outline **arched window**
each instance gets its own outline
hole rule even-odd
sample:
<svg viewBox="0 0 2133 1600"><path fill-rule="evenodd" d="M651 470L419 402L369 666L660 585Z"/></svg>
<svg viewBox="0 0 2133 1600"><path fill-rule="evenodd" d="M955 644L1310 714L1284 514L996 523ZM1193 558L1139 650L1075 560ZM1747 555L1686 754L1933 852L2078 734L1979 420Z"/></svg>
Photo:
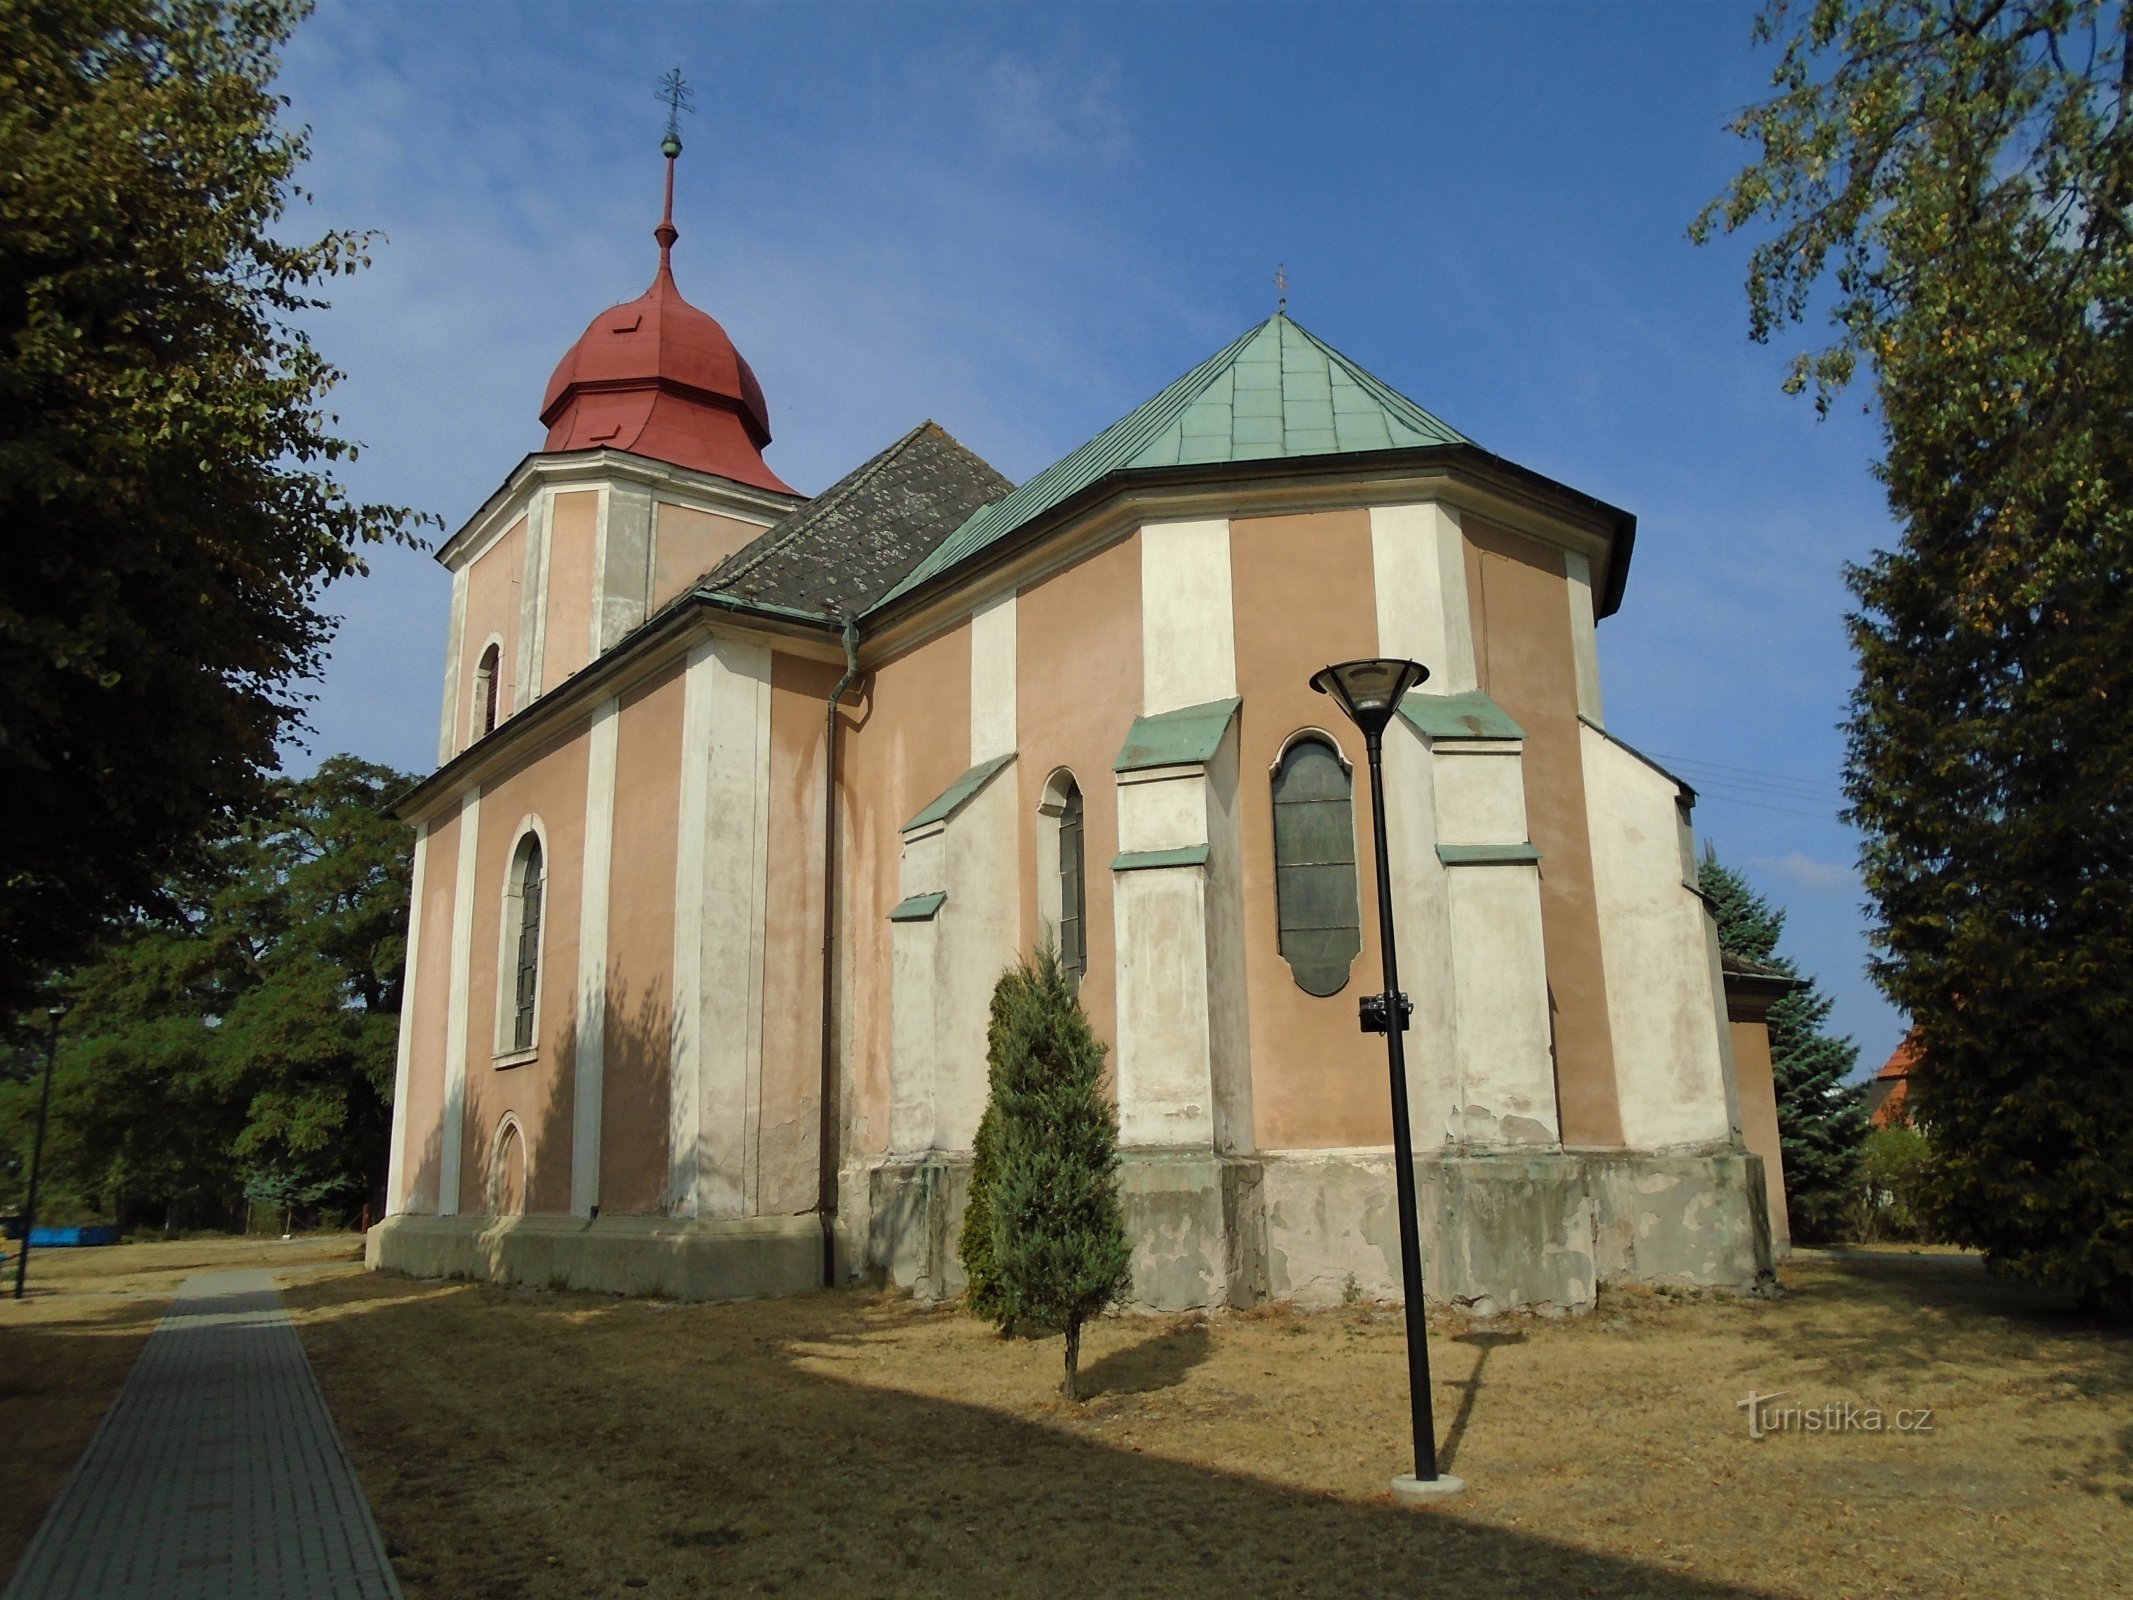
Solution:
<svg viewBox="0 0 2133 1600"><path fill-rule="evenodd" d="M1068 778L1059 821L1059 861L1060 895L1059 940L1061 963L1077 976L1087 973L1083 798L1077 784Z"/></svg>
<svg viewBox="0 0 2133 1600"><path fill-rule="evenodd" d="M506 1112L498 1127L491 1158L487 1196L489 1213L496 1216L518 1215L524 1213L526 1196L526 1150L521 1128L515 1115Z"/></svg>
<svg viewBox="0 0 2133 1600"><path fill-rule="evenodd" d="M510 1049L523 1051L534 1047L543 890L543 857L540 838L530 831L522 839L514 861L513 886L517 909L516 972Z"/></svg>
<svg viewBox="0 0 2133 1600"><path fill-rule="evenodd" d="M475 700L478 723L477 737L493 731L498 720L500 647L492 642L482 654L477 669L475 684Z"/></svg>
<svg viewBox="0 0 2133 1600"><path fill-rule="evenodd" d="M1315 736L1296 739L1284 753L1273 775L1275 874L1280 952L1290 965L1296 983L1308 993L1327 997L1344 987L1361 943L1353 811L1349 773L1334 747Z"/></svg>

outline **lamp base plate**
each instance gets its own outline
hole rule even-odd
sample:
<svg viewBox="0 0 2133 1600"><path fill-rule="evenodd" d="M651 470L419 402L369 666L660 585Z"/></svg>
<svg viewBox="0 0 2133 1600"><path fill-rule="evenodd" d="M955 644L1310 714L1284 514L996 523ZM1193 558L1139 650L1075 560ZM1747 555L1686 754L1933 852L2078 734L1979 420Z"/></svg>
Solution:
<svg viewBox="0 0 2133 1600"><path fill-rule="evenodd" d="M1437 1478L1425 1480L1407 1474L1391 1479L1391 1490L1395 1501L1404 1504L1424 1504L1451 1498L1462 1494L1466 1486L1463 1478L1441 1473Z"/></svg>

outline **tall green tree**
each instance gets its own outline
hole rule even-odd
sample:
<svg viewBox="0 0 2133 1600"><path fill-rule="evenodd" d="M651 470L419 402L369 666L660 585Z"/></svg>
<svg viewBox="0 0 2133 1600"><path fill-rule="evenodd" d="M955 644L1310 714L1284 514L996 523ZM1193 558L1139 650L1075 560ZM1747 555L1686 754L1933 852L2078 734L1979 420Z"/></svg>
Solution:
<svg viewBox="0 0 2133 1600"><path fill-rule="evenodd" d="M1896 547L1849 571L1860 676L1849 723L1847 783L1877 922L1874 977L1917 1027L1916 1111L1935 1133L1925 1188L1936 1223L2004 1268L2094 1302L2133 1307L2133 865L2133 47L2133 11L2115 0L1772 0L1756 31L1780 47L1773 97L1737 121L1757 156L1696 224L1695 236L1767 223L1748 265L1752 335L1761 340L1825 306L1834 336L1795 360L1789 384L1827 406L1864 363L1874 382L1886 444L1879 469L1902 532Z"/></svg>
<svg viewBox="0 0 2133 1600"><path fill-rule="evenodd" d="M1699 867L1699 885L1713 911L1722 951L1798 978L1802 985L1771 1006L1768 1027L1788 1216L1795 1236L1810 1241L1841 1237L1851 1226L1867 1127L1862 1086L1846 1083L1857 1064L1858 1048L1849 1038L1831 1035L1825 1028L1834 1003L1778 949L1786 914L1754 890L1742 875L1722 863L1707 842Z"/></svg>
<svg viewBox="0 0 2133 1600"><path fill-rule="evenodd" d="M412 843L406 828L383 813L386 801L412 781L401 774L347 757L333 757L308 778L272 780L264 812L212 846L206 863L166 885L153 914L128 929L63 985L71 1000L57 1074L48 1158L56 1204L121 1219L209 1226L233 1219L247 1195L334 1215L382 1205L404 960ZM14 1173L28 1144L32 1083L0 1087L0 1136L15 1148Z"/></svg>
<svg viewBox="0 0 2133 1600"><path fill-rule="evenodd" d="M1070 974L1048 947L1035 960L1006 971L996 987L990 1041L994 1166L985 1188L990 1220L988 1301L1002 1325L1061 1330L1065 1334L1063 1396L1077 1400L1081 1327L1120 1299L1131 1285L1130 1248L1123 1227L1119 1196L1117 1114L1104 1088L1104 1047L1091 1030Z"/></svg>
<svg viewBox="0 0 2133 1600"><path fill-rule="evenodd" d="M333 472L355 454L321 404L337 375L299 324L324 281L364 264L364 239L340 232L294 241L280 225L306 141L279 121L276 56L305 8L293 0L11 0L0 8L0 529L0 776L10 822L0 833L0 1015L16 1010L49 974L80 959L108 921L143 903L231 817L253 804L301 710L300 681L320 668L332 621L318 609L324 584L360 570L363 545L413 537L418 519L401 509L351 502Z"/></svg>

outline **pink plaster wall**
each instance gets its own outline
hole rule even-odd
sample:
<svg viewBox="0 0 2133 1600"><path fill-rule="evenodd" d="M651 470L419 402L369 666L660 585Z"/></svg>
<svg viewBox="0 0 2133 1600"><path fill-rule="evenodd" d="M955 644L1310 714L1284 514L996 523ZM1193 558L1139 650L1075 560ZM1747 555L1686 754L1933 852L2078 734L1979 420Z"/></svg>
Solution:
<svg viewBox="0 0 2133 1600"><path fill-rule="evenodd" d="M666 503L656 505L655 544L651 606L654 611L683 592L716 564L765 531L760 527L724 516Z"/></svg>
<svg viewBox="0 0 2133 1600"><path fill-rule="evenodd" d="M529 1213L569 1211L578 921L581 895L588 748L586 723L579 720L484 789L474 895L466 1108L460 1207L471 1214L486 1211L488 1166L501 1116L516 1111L527 1141ZM521 835L522 818L537 817L545 829L543 937L535 1059L500 1068L499 966L515 968L515 930L507 950L500 923L508 871Z"/></svg>
<svg viewBox="0 0 2133 1600"><path fill-rule="evenodd" d="M410 909L420 926L416 963L407 980L413 985L414 1003L408 1022L409 1058L401 1156L406 1211L434 1214L438 1209L454 894L460 833L457 809L430 829L424 847L422 903Z"/></svg>
<svg viewBox="0 0 2133 1600"><path fill-rule="evenodd" d="M669 1088L674 1028L672 974L674 949L676 854L683 713L683 665L679 662L623 698L618 720L613 848L611 857L600 1203L605 1214L656 1214L664 1210L669 1158Z"/></svg>
<svg viewBox="0 0 2133 1600"><path fill-rule="evenodd" d="M553 503L546 589L547 618L544 633L541 683L544 693L584 667L590 658L590 633L596 578L595 564L599 495L593 490L556 494Z"/></svg>
<svg viewBox="0 0 2133 1600"><path fill-rule="evenodd" d="M517 705L515 677L519 630L519 599L525 551L526 521L522 516L467 568L467 590L460 657L459 713L453 735L453 749L463 749L480 735L477 672L484 649L493 636L501 636L498 725L512 715Z"/></svg>

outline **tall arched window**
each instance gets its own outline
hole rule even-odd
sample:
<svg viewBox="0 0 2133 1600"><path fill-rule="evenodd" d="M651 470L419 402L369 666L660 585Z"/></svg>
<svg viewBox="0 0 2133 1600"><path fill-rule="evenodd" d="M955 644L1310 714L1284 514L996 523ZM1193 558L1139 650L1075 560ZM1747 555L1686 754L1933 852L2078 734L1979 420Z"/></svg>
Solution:
<svg viewBox="0 0 2133 1600"><path fill-rule="evenodd" d="M1296 739L1283 754L1272 779L1279 950L1291 967L1295 982L1309 994L1327 997L1344 987L1361 944L1353 811L1349 773L1333 746L1314 736Z"/></svg>
<svg viewBox="0 0 2133 1600"><path fill-rule="evenodd" d="M475 699L478 723L477 737L493 731L498 721L500 647L492 642L483 653L477 668L475 684Z"/></svg>
<svg viewBox="0 0 2133 1600"><path fill-rule="evenodd" d="M1078 786L1068 777L1058 825L1060 897L1059 943L1062 965L1078 976L1087 973L1083 798Z"/></svg>
<svg viewBox="0 0 2133 1600"><path fill-rule="evenodd" d="M515 860L514 885L518 914L513 1022L511 1032L511 1050L528 1050L534 1045L542 910L543 856L539 836L529 832L522 840Z"/></svg>
<svg viewBox="0 0 2133 1600"><path fill-rule="evenodd" d="M1047 780L1039 805L1037 880L1039 920L1044 937L1055 937L1062 965L1077 978L1086 974L1089 967L1084 799L1072 772L1061 767Z"/></svg>

